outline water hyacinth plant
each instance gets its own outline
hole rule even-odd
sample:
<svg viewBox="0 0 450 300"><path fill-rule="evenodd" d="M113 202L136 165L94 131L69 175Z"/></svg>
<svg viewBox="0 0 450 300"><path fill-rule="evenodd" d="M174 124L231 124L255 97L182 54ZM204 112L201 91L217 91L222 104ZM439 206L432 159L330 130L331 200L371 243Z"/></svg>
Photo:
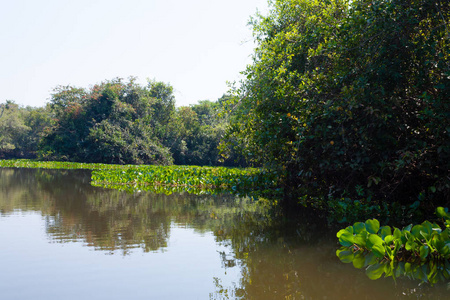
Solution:
<svg viewBox="0 0 450 300"><path fill-rule="evenodd" d="M340 260L345 263L352 263L357 268L367 267L366 272L370 279L378 279L384 272L387 276L406 275L426 281L450 279L450 215L447 208L439 207L436 211L437 216L443 221L444 227L440 226L436 223L425 221L421 224L407 226L402 229L388 226L381 226L378 220L370 219L363 223L358 221L353 225L341 230L336 234L342 247L336 253Z"/></svg>
<svg viewBox="0 0 450 300"><path fill-rule="evenodd" d="M274 174L258 169L250 168L242 169L236 168L214 167L180 166L144 166L136 168L109 170L106 169L93 171L92 178L92 185L98 186L128 190L149 190L155 192L178 192L185 191L193 193L212 193L220 191L231 191L237 193L262 192L273 190L276 182L276 178Z"/></svg>
<svg viewBox="0 0 450 300"><path fill-rule="evenodd" d="M183 166L137 165L126 165L91 163L61 162L43 162L28 160L0 160L0 167L27 168L66 169L85 169L92 170L91 183L94 186L124 190L131 192L138 191L148 191L169 194L175 192L187 192L195 194L213 194L219 192L232 192L236 194L249 194L256 196L280 193L280 189L277 186L277 174L263 169L251 168L237 168L215 167Z"/></svg>

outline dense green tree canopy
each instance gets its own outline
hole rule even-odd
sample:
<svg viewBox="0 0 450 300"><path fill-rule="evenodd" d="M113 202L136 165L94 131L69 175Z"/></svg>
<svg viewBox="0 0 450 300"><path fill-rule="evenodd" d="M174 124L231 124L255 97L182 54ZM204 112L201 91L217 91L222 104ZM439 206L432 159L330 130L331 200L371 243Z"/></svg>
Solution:
<svg viewBox="0 0 450 300"><path fill-rule="evenodd" d="M169 151L162 143L161 133L173 114L174 108L173 90L171 86L160 82L149 82L147 86L143 87L135 83L135 79L131 78L128 83L119 78L96 85L88 90L71 87L56 87L50 105L56 118L54 126L49 129L41 144L41 156L48 159L52 159L90 162L148 164L169 164L173 162Z"/></svg>
<svg viewBox="0 0 450 300"><path fill-rule="evenodd" d="M13 101L7 99L6 103L0 104L0 157L10 158L15 157L26 157L28 158L35 157L38 149L38 145L42 136L44 128L50 124L50 116L46 108L34 108L28 107L24 108L20 106Z"/></svg>
<svg viewBox="0 0 450 300"><path fill-rule="evenodd" d="M225 100L231 97L228 95L223 95L217 102L203 100L194 105L187 107L181 107L177 109L174 120L170 124L172 136L173 146L171 151L174 155L175 164L200 165L206 165L215 166L219 165L234 166L246 166L245 159L236 151L232 151L225 157L220 153L219 146L224 137L227 126L229 122L229 115L226 111L225 104Z"/></svg>
<svg viewBox="0 0 450 300"><path fill-rule="evenodd" d="M407 203L426 198L442 202L450 200L450 40L450 2L434 0L349 1L341 0L320 1L298 0L278 0L273 2L268 16L257 16L252 22L257 45L253 64L246 69L246 79L238 90L234 108L239 116L230 127L229 135L239 140L249 158L283 172L285 185L303 194L331 198L349 197L382 202L398 201Z"/></svg>
<svg viewBox="0 0 450 300"><path fill-rule="evenodd" d="M19 106L12 101L6 101L6 103L0 105L0 150L3 152L16 149L18 145L17 144L17 137L21 136L31 129L26 125L21 117L21 111L19 110Z"/></svg>
<svg viewBox="0 0 450 300"><path fill-rule="evenodd" d="M137 85L135 77L128 81L118 78L94 85L88 89L69 86L57 86L54 90L48 105L43 108L22 107L9 100L0 105L0 158L18 158L23 157L49 160L130 164L162 164L219 165L235 166L244 161L236 162L235 158L240 157L235 151L225 160L219 152L218 146L223 137L229 116L224 109L225 101L231 96L225 95L216 102L205 100L188 107L175 107L175 100L172 85L150 80L146 86Z"/></svg>
<svg viewBox="0 0 450 300"><path fill-rule="evenodd" d="M41 109L22 109L11 101L0 105L0 155L23 156L37 151L42 159L131 164L148 164L245 165L264 166L279 174L280 183L284 184L287 206L314 199L316 205L328 207L344 199L341 206L392 203L405 207L416 201L431 206L448 205L450 198L450 2L443 0L326 0L272 0L268 16L258 15L251 20L257 45L252 62L244 73L245 79L232 96L226 95L216 102L202 101L195 105L176 108L172 86L152 80L145 86L138 85L135 80L112 79L87 89L61 85L55 89L48 107Z"/></svg>

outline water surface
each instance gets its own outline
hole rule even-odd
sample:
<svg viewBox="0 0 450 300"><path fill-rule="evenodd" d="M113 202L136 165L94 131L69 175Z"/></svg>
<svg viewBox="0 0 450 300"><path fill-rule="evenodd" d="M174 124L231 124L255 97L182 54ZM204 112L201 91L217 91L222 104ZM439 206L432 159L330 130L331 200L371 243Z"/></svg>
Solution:
<svg viewBox="0 0 450 300"><path fill-rule="evenodd" d="M403 277L394 282L390 277L374 281L366 277L364 271L340 262L335 253L338 247L334 231L329 229L313 216L306 216L293 223L287 223L269 214L249 199L232 196L220 196L179 194L165 195L146 193L129 194L124 192L91 187L89 171L69 170L0 169L0 283L1 299L80 299L88 297L94 299L448 299L450 294L445 283L432 287Z"/></svg>

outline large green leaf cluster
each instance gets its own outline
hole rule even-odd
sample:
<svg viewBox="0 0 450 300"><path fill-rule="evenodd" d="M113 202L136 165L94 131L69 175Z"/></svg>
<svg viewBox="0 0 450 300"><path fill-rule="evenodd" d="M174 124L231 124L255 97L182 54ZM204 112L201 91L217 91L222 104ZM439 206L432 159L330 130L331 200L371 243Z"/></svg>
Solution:
<svg viewBox="0 0 450 300"><path fill-rule="evenodd" d="M450 2L435 0L348 1L340 0L317 1L295 0L272 1L271 12L266 16L258 16L252 21L257 45L253 64L244 72L247 77L238 90L238 100L233 104L238 115L237 121L230 126L229 135L240 140L249 158L283 171L287 194L297 193L331 199L349 198L391 203L411 204L419 198L444 203L450 199L450 26Z"/></svg>
<svg viewBox="0 0 450 300"><path fill-rule="evenodd" d="M210 193L231 192L239 194L250 194L254 196L268 195L269 191L272 195L275 191L276 174L268 172L264 170L252 168L235 168L199 166L145 166L133 167L125 169L119 168L100 168L92 172L92 185L131 191L141 190L150 191L160 193L167 193L188 191L188 193L201 194Z"/></svg>
<svg viewBox="0 0 450 300"><path fill-rule="evenodd" d="M436 213L439 218L444 221L444 229L436 223L425 221L421 224L409 225L401 229L395 227L385 226L380 227L379 221L375 219L369 219L364 223L360 222L339 231L337 236L342 247L336 253L340 260L346 263L352 263L357 268L367 267L366 274L372 279L378 279L384 273L388 276L397 276L404 275L434 283L448 280L450 276L450 239L449 235L450 217L447 208L438 207Z"/></svg>

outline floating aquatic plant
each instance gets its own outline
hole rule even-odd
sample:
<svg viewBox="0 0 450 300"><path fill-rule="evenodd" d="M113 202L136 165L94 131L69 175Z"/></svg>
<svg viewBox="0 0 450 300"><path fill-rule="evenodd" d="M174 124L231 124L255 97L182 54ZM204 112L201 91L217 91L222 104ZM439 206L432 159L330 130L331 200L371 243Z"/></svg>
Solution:
<svg viewBox="0 0 450 300"><path fill-rule="evenodd" d="M0 167L62 169L87 169L92 170L91 184L95 186L124 190L132 192L139 191L149 191L168 194L175 192L187 192L195 194L213 194L219 192L232 192L238 194L250 194L254 196L276 194L280 190L276 187L277 179L277 174L263 169L251 168L239 168L187 166L130 165L101 164L97 163L55 162L43 162L28 160L0 160Z"/></svg>
<svg viewBox="0 0 450 300"><path fill-rule="evenodd" d="M260 169L250 168L242 169L236 168L214 167L182 166L144 166L136 168L132 168L124 170L119 169L115 169L94 170L92 176L92 185L127 190L149 190L155 192L162 192L166 193L186 191L193 193L213 193L223 191L231 191L237 193L243 193L270 190L274 190L276 178L273 174Z"/></svg>
<svg viewBox="0 0 450 300"><path fill-rule="evenodd" d="M363 222L357 222L353 225L341 230L336 234L342 247L336 253L340 260L345 263L352 263L357 268L367 267L366 274L372 279L378 279L384 272L386 276L405 275L426 281L450 279L450 215L447 208L439 207L436 211L437 216L443 221L444 226L442 227L436 223L425 221L421 224L407 226L402 229L388 226L380 226L379 220L373 219Z"/></svg>

